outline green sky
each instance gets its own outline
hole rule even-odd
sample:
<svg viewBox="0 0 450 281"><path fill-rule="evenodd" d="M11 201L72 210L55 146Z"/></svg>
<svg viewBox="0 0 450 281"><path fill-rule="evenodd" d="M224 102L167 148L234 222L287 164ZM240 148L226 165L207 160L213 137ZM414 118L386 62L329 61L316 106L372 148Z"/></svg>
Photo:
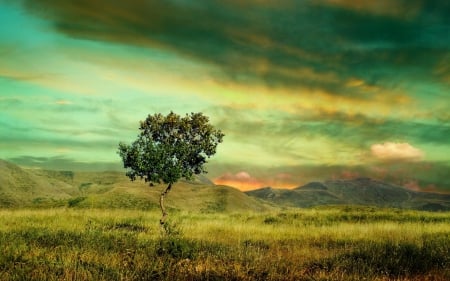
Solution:
<svg viewBox="0 0 450 281"><path fill-rule="evenodd" d="M371 177L400 184L416 190L450 191L450 5L447 1L391 0L369 1L335 0L272 1L202 0L196 1L178 0L164 1L132 0L128 1L0 0L0 158L25 166L69 170L90 170L121 169L120 159L116 152L119 141L132 141L137 135L139 122L149 114L174 112L178 113L201 112L209 116L212 123L227 135L208 165L209 177L215 181L245 189L264 186L295 187L313 180L336 178Z"/></svg>

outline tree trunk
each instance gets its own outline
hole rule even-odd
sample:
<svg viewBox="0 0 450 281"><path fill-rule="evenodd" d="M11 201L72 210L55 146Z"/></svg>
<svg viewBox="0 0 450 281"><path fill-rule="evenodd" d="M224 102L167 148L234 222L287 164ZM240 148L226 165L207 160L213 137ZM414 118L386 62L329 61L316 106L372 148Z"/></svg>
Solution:
<svg viewBox="0 0 450 281"><path fill-rule="evenodd" d="M160 206L162 214L162 216L160 220L160 224L163 225L164 225L166 219L168 214L167 214L166 210L164 206L164 198L170 190L172 186L172 183L169 183L166 189L161 193L160 198Z"/></svg>

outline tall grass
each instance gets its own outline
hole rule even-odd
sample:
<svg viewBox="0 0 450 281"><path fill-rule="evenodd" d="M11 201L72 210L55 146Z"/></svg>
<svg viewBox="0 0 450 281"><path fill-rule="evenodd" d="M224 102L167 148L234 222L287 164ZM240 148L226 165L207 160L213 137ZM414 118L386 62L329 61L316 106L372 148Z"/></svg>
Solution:
<svg viewBox="0 0 450 281"><path fill-rule="evenodd" d="M264 213L175 213L171 216L167 231L162 231L158 223L160 214L155 211L107 210L86 209L0 210L0 280L450 280L450 213L433 213L357 207L298 210Z"/></svg>

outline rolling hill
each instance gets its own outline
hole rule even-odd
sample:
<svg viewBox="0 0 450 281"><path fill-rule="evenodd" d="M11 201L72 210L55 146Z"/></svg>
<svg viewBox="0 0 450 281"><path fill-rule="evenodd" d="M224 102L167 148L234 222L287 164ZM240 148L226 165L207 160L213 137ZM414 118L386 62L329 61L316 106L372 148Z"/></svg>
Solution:
<svg viewBox="0 0 450 281"><path fill-rule="evenodd" d="M0 159L0 207L12 207L26 205L51 200L55 201L66 200L73 196L77 195L77 191L71 185L59 180L58 178L48 177L36 170L27 170L23 169L18 166Z"/></svg>
<svg viewBox="0 0 450 281"><path fill-rule="evenodd" d="M80 208L118 208L141 209L154 209L159 208L159 196L164 187L158 185L150 187L144 182L139 180L132 182L121 172L86 172L58 171L35 169L26 169L0 159L0 208L48 207L65 206ZM216 186L204 176L198 176L192 181L186 181L182 180L173 185L172 189L165 201L166 207L173 210L212 212L262 211L272 208L271 207L254 198L248 196L235 188L224 186Z"/></svg>
<svg viewBox="0 0 450 281"><path fill-rule="evenodd" d="M172 210L211 212L261 211L283 207L300 207L304 208L325 205L363 205L436 211L445 210L450 210L450 194L429 193L412 191L403 187L367 178L362 178L350 180L332 180L321 182L312 182L294 189L276 189L268 187L250 191L244 193L232 187L215 185L204 176L200 176L191 181L180 181L174 185L165 202L167 207ZM144 182L139 180L132 182L121 172L108 171L104 172L85 172L59 171L35 169L26 169L0 159L0 208L31 208L67 206L77 208L117 208L140 209L159 209L159 196L164 187L159 185L150 187Z"/></svg>
<svg viewBox="0 0 450 281"><path fill-rule="evenodd" d="M292 207L310 207L324 205L361 205L413 209L434 211L445 210L450 210L450 194L443 194L413 191L400 186L395 185L367 178L359 178L350 180L331 180L323 182L312 182L300 187L291 190L285 189L275 189L268 187L245 192L248 195L266 201L279 206Z"/></svg>

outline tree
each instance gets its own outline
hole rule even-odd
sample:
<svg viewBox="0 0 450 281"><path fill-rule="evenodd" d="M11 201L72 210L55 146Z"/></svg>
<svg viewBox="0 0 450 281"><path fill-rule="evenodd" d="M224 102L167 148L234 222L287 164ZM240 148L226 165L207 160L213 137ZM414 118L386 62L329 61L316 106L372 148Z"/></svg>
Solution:
<svg viewBox="0 0 450 281"><path fill-rule="evenodd" d="M120 155L127 170L126 174L132 182L138 178L143 179L151 185L163 183L168 185L160 195L160 205L162 216L159 223L163 226L167 217L167 212L164 206L164 198L168 193L175 182L182 178L189 180L196 174L207 173L203 166L207 161L205 160L216 153L217 145L222 142L224 135L220 130L216 130L209 122L209 118L201 113L192 113L183 117L171 112L166 117L161 114L148 115L145 121L141 121L139 129L140 133L135 141L130 145L120 142L118 153Z"/></svg>

